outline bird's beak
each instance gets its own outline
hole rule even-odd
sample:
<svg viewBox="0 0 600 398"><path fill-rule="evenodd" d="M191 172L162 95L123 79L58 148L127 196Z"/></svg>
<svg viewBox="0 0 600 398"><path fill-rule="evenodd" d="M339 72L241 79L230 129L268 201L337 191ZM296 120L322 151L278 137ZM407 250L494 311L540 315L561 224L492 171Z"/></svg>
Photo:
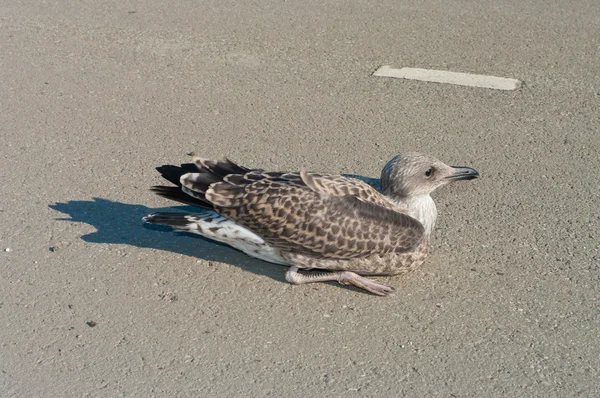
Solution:
<svg viewBox="0 0 600 398"><path fill-rule="evenodd" d="M454 181L461 180L469 180L474 179L479 177L478 171L472 168L468 167L451 166L454 172L445 178L448 180Z"/></svg>

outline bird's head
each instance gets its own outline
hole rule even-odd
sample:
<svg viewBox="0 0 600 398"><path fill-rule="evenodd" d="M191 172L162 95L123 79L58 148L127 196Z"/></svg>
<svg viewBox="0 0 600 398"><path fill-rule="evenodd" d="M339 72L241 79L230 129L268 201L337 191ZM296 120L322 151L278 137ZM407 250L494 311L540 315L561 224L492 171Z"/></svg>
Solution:
<svg viewBox="0 0 600 398"><path fill-rule="evenodd" d="M381 178L381 187L384 194L404 198L429 194L439 187L454 181L463 180L468 180L476 178L480 175L475 169L468 167L449 166L430 156L425 155L418 153L410 152L397 155L386 164L382 171Z"/></svg>

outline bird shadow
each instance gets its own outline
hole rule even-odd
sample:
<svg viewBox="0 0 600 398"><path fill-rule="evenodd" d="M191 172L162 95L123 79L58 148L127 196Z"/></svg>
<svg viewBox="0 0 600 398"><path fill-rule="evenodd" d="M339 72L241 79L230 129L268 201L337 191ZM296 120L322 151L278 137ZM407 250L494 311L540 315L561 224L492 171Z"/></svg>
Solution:
<svg viewBox="0 0 600 398"><path fill-rule="evenodd" d="M160 208L151 208L142 205L117 202L101 198L92 198L92 200L84 200L61 202L49 205L50 209L68 215L57 220L89 224L94 227L97 231L81 236L82 241L91 243L120 244L173 252L209 261L214 261L233 265L258 275L264 275L281 282L285 282L284 274L286 269L280 265L269 263L249 256L229 246L204 238L199 235L174 230L167 226L143 223L141 218L153 212L180 210L189 213L200 213L204 210L189 206L175 206ZM358 175L346 175L345 176L361 179L379 190L379 180ZM359 290L362 294L367 292Z"/></svg>
<svg viewBox="0 0 600 398"><path fill-rule="evenodd" d="M142 205L122 203L100 198L94 198L90 200L72 201L48 205L52 210L69 215L56 220L90 224L97 231L81 236L82 241L92 243L121 244L173 252L201 259L226 263L243 268L258 275L265 275L275 280L285 282L284 275L285 268L279 265L269 263L250 257L239 251L223 244L206 239L201 236L185 232L173 231L170 227L143 223L142 217L151 213L161 211L177 211L197 213L201 214L202 210L191 206L180 206L164 208L150 208Z"/></svg>

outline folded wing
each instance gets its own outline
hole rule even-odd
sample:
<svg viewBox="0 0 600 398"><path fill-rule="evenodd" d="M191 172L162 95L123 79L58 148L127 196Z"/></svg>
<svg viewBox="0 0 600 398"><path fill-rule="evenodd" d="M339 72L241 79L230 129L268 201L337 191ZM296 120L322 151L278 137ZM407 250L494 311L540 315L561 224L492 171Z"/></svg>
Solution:
<svg viewBox="0 0 600 398"><path fill-rule="evenodd" d="M251 230L263 238L272 246L281 250L304 254L318 258L328 258L345 259L367 257L376 254L410 251L418 245L423 237L424 229L419 221L398 211L372 187L362 181L342 176L331 176L308 173L266 173L254 170L244 174L228 175L220 181L206 185L206 177L200 173L185 174L181 179L182 189L191 196L198 196L213 204L217 212Z"/></svg>

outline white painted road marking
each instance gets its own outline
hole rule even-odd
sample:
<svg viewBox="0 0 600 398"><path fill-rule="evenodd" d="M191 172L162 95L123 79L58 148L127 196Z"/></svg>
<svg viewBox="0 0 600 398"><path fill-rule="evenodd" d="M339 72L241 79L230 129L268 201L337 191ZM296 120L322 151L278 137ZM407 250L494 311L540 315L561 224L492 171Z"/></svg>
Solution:
<svg viewBox="0 0 600 398"><path fill-rule="evenodd" d="M504 90L514 90L521 87L522 82L516 79L495 77L491 76L434 70L415 68L405 68L397 69L386 66L382 66L372 74L375 76L399 78L432 82L452 84L467 86Z"/></svg>

